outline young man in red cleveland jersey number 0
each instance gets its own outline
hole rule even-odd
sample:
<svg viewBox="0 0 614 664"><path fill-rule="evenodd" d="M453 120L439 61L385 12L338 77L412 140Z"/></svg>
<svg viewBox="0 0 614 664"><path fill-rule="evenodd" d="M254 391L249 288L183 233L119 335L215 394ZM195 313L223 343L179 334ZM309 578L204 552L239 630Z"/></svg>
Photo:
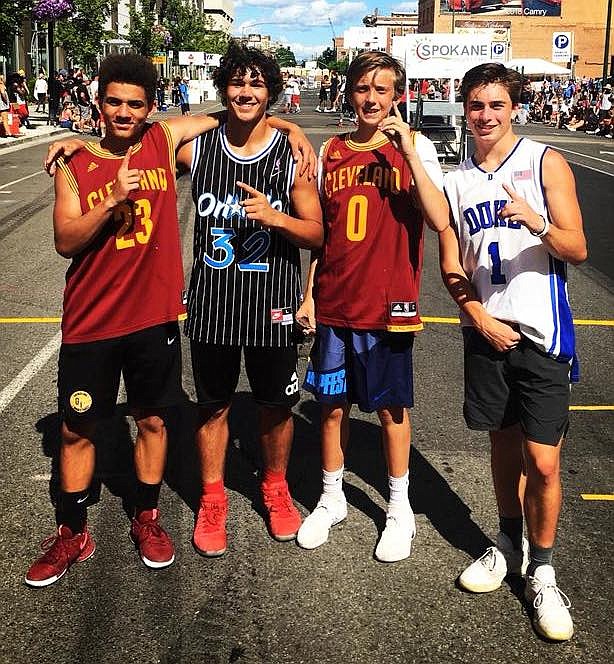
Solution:
<svg viewBox="0 0 614 664"><path fill-rule="evenodd" d="M347 73L346 97L356 112L358 127L353 133L335 137L326 142L321 153L320 189L324 215L325 245L311 266L304 302L296 317L308 330L314 327L316 337L304 385L322 405L321 431L323 466L323 493L315 509L304 521L297 536L298 544L310 550L326 542L331 527L345 518L348 509L342 487L344 453L348 440L348 415L353 402L364 412L378 412L389 476L390 497L385 528L375 550L376 559L389 563L409 557L416 524L408 499L408 469L410 442L410 421L407 409L413 405L412 352L414 333L423 327L417 310L422 258L423 220L436 232L448 227L448 208L443 193L442 175L433 144L404 123L394 103L404 92L405 72L396 60L381 52L365 52L352 61Z"/></svg>

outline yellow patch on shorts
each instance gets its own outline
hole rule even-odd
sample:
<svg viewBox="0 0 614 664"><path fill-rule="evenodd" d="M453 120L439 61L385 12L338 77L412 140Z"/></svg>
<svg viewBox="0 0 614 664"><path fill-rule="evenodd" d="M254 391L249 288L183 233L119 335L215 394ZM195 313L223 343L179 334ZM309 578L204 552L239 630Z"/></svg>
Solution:
<svg viewBox="0 0 614 664"><path fill-rule="evenodd" d="M79 413L83 413L89 410L92 404L92 398L90 394L84 391L75 391L70 397L69 403L71 407L74 411Z"/></svg>

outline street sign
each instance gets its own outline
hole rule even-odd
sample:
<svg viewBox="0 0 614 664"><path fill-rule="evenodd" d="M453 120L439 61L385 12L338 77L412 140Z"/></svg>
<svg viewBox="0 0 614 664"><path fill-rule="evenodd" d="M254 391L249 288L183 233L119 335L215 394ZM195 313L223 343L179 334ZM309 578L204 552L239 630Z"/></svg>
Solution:
<svg viewBox="0 0 614 664"><path fill-rule="evenodd" d="M551 62L569 62L572 60L573 50L573 33L569 32L554 32L552 39L552 55Z"/></svg>

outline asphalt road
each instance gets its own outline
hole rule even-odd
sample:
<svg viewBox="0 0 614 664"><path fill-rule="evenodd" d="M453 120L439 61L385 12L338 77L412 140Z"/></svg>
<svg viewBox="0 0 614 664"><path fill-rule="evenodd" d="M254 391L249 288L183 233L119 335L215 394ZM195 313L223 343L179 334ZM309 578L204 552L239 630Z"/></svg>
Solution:
<svg viewBox="0 0 614 664"><path fill-rule="evenodd" d="M411 559L390 566L375 562L372 551L383 526L387 492L376 418L352 411L347 479L348 519L334 529L329 543L312 552L269 539L257 498L258 450L253 406L242 378L233 411L227 478L230 494L229 551L221 560L199 558L190 544L198 485L192 441L194 414L191 405L179 410L170 424L171 440L167 478L161 497L162 516L178 547L174 566L156 573L142 566L128 538L129 524L121 504L130 487L131 424L125 419L122 396L117 417L100 427L97 479L101 499L90 508L90 526L99 545L93 559L74 567L56 585L36 592L24 586L23 577L42 540L54 528L50 498L55 486L58 433L55 386L61 293L67 262L54 253L51 227L52 181L39 172L45 144L0 153L0 360L1 467L0 520L0 663L109 664L156 663L437 663L611 663L614 659L610 630L614 620L614 587L611 552L614 548L613 502L600 498L614 493L612 436L613 278L614 142L529 126L521 131L551 143L573 162L591 253L586 265L568 270L584 378L572 394L571 428L563 459L564 504L555 563L561 588L571 597L576 634L570 642L556 645L543 642L534 634L519 588L505 585L494 593L476 597L455 588L455 577L495 536L497 525L485 435L469 432L462 421L462 369L460 329L454 324L433 321L419 337L415 352L416 398L413 420L410 497L419 525ZM314 507L320 488L317 405L305 395L296 409L296 435L289 475L294 497L305 514ZM439 278L435 243L430 235L426 244L422 315L435 318L455 317L456 311ZM336 130L336 117L308 111L316 105L305 98L299 120L315 145ZM188 180L180 180L179 206L186 267L190 263L192 215ZM185 391L193 398L194 391L185 344Z"/></svg>

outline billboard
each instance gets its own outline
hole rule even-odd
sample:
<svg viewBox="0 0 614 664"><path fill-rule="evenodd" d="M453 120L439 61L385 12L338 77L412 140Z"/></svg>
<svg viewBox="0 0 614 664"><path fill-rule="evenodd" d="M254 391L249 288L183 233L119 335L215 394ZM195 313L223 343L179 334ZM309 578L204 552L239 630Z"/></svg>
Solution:
<svg viewBox="0 0 614 664"><path fill-rule="evenodd" d="M410 78L461 78L467 70L476 65L485 62L507 60L507 46L504 42L492 41L488 32L477 34L439 34L423 33L393 37L392 55L406 66L407 73Z"/></svg>
<svg viewBox="0 0 614 664"><path fill-rule="evenodd" d="M500 15L511 15L532 17L561 16L561 8L563 0L440 0L440 13L466 13L485 16Z"/></svg>

